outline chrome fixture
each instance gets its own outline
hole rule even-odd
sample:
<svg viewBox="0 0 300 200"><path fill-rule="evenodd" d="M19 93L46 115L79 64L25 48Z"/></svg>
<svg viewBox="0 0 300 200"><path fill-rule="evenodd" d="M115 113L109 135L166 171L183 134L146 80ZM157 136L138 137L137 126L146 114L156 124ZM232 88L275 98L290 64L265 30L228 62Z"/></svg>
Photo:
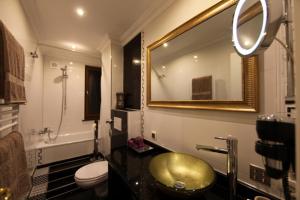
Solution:
<svg viewBox="0 0 300 200"><path fill-rule="evenodd" d="M112 131L113 123L114 123L113 119L110 119L106 121L106 124L109 124L110 128L109 129L109 136L112 137Z"/></svg>
<svg viewBox="0 0 300 200"><path fill-rule="evenodd" d="M68 78L67 69L68 68L67 65L65 67L61 68L62 72L63 72L62 77L64 78Z"/></svg>
<svg viewBox="0 0 300 200"><path fill-rule="evenodd" d="M99 160L99 150L98 148L100 140L98 138L98 120L94 120L93 126L94 134L94 153L93 151L94 157L90 160L94 161Z"/></svg>
<svg viewBox="0 0 300 200"><path fill-rule="evenodd" d="M237 183L238 163L238 152L237 148L238 144L238 140L230 135L226 138L222 137L215 137L215 139L224 140L226 141L227 145L227 149L225 148L221 148L203 145L196 145L196 149L199 150L204 150L223 154L227 154L227 175L229 183L229 198L230 200L234 200L236 199L237 187Z"/></svg>
<svg viewBox="0 0 300 200"><path fill-rule="evenodd" d="M58 129L54 137L52 139L51 134L51 132L48 133L49 142L55 141L57 138L60 132L62 124L63 119L63 115L64 115L67 109L67 83L68 75L67 70L68 68L66 64L63 68L59 68L62 70L62 97L61 106L60 119Z"/></svg>
<svg viewBox="0 0 300 200"><path fill-rule="evenodd" d="M294 51L293 24L292 26L293 18L293 0L287 0L240 0L237 4L233 18L232 29L232 39L234 47L238 54L244 57L246 57L259 54L268 48L275 39L286 51L287 69L287 85L286 104L294 104L295 100L295 83ZM278 38L276 36L281 24L285 24L285 43ZM246 45L245 39L252 41L252 42Z"/></svg>
<svg viewBox="0 0 300 200"><path fill-rule="evenodd" d="M39 132L40 137L41 135L48 134L48 135L52 132L54 131L52 130L48 127L47 127L43 128L43 129L39 131Z"/></svg>
<svg viewBox="0 0 300 200"><path fill-rule="evenodd" d="M36 50L34 52L30 52L30 56L34 59L39 57Z"/></svg>
<svg viewBox="0 0 300 200"><path fill-rule="evenodd" d="M30 52L30 56L34 59L40 58L39 57L37 51L38 47L37 45L35 49L35 50Z"/></svg>
<svg viewBox="0 0 300 200"><path fill-rule="evenodd" d="M67 83L66 81L68 77L67 68L68 68L66 64L64 68L61 68L62 72L62 99L63 97L62 102L62 108L64 111L65 112L67 108Z"/></svg>

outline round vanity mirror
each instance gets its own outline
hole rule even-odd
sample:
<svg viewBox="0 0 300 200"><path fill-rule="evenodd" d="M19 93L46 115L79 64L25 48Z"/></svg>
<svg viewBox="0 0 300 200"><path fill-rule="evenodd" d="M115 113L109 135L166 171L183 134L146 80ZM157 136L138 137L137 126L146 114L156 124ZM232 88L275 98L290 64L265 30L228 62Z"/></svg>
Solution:
<svg viewBox="0 0 300 200"><path fill-rule="evenodd" d="M234 16L233 21L233 40L234 46L236 50L240 55L245 56L250 56L254 54L258 54L260 49L262 50L269 47L275 37L278 30L282 21L283 15L283 7L282 0L240 0L237 5Z"/></svg>

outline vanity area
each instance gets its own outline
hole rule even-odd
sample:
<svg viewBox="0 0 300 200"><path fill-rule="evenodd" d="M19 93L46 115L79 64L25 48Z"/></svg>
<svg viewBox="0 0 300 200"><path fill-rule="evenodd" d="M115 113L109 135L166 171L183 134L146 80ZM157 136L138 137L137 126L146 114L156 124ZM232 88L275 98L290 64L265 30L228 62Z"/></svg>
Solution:
<svg viewBox="0 0 300 200"><path fill-rule="evenodd" d="M228 181L225 175L220 173L216 172L216 180L212 187L203 193L203 195L198 195L191 198L184 197L180 198L165 193L158 189L155 181L151 175L149 169L149 165L153 157L170 151L162 147L153 144L146 141L146 143L154 146L154 149L149 152L143 154L139 154L126 146L115 149L111 153L107 158L109 165L109 178L108 182L109 194L111 199L117 199L121 197L130 200L154 200L177 199L191 199L214 200L228 200ZM278 200L273 197L252 188L250 188L243 184L239 183L237 186L238 190L237 200L254 199L255 196L264 196L269 198L272 200Z"/></svg>
<svg viewBox="0 0 300 200"><path fill-rule="evenodd" d="M296 108L296 95L300 103L299 78L296 74L300 59L298 44L300 40L299 20L300 0L145 0L73 1L1 0L0 5L0 25L4 32L0 34L0 161L0 199L13 200L22 195L28 200L198 200L300 200L299 178L300 174L300 112ZM13 136L15 131L20 133L19 145L14 145L7 135ZM25 189L21 181L28 181L28 194L18 194L19 189ZM25 95L21 101L7 101L10 97L19 96L19 92ZM16 47L7 47L9 38L17 40ZM16 175L20 165L17 161L22 161L22 174Z"/></svg>
<svg viewBox="0 0 300 200"><path fill-rule="evenodd" d="M254 51L259 48L257 44L264 44L264 39L270 41L270 37L263 38L269 27L265 25L264 4L260 1L252 1L247 5L238 6L238 2L233 0L224 0L213 4L177 26L165 34L165 29L159 37L150 37L161 26L152 24L141 33L142 55L141 60L132 58L132 64L141 66L141 137L155 147L152 151L142 154L138 154L125 145L112 150L108 157L111 181L110 183L111 195L125 196L129 199L178 199L161 191L157 186L157 181L149 171L151 160L156 156L166 152L182 152L200 159L212 165L216 173L216 180L212 187L196 198L189 195L188 199L253 199L257 196L263 196L272 199L279 199L285 195L280 180L264 181L265 176L269 178L265 169L267 165L262 156L266 155L255 149L258 138L256 128L258 116L267 113L286 113L286 107L281 104L284 92L278 90L283 88L281 84L285 78L280 78L281 83L272 84L267 82L275 75L279 77L280 66L274 69L269 66L273 57L265 57ZM232 44L232 17L239 8L238 21L235 28L239 30L239 35L237 39L242 48L251 51L248 55L240 53L238 47ZM263 178L257 178L252 169L260 171ZM175 188L171 185L169 189L184 190L184 188ZM172 20L161 17L164 23ZM214 137L228 142L214 140ZM211 152L197 151L201 149L207 150ZM267 116L262 119L275 119ZM127 140L131 139L128 132ZM264 145L269 143L263 140ZM179 187L183 183L179 181ZM227 140L232 137L232 141Z"/></svg>

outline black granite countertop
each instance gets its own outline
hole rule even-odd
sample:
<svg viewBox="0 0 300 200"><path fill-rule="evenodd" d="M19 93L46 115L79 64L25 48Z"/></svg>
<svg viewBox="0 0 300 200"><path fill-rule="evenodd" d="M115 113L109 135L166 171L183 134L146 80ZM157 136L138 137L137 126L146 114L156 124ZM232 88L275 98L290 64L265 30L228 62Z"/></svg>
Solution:
<svg viewBox="0 0 300 200"><path fill-rule="evenodd" d="M107 157L110 166L110 170L114 170L127 185L129 189L133 196L133 199L146 200L151 200L170 199L171 197L167 196L162 193L156 188L155 183L149 172L148 167L151 159L155 156L162 153L169 152L161 148L155 148L149 152L143 154L139 154L130 149L126 147L122 147L114 150L110 153L112 154ZM201 197L196 199L224 200L224 191L222 192L219 191L219 195L217 195L212 191L223 189L214 186L211 190L207 192ZM172 199L176 199L173 196Z"/></svg>
<svg viewBox="0 0 300 200"><path fill-rule="evenodd" d="M168 152L170 151L157 146L149 152L141 154L136 153L128 147L123 147L112 150L111 154L107 158L109 165L109 170L113 173L117 175L122 181L124 186L117 186L113 188L113 193L117 193L119 192L117 188L122 188L127 187L127 191L130 193L131 199L144 200L149 200L176 199L176 198L168 196L159 191L155 185L155 182L150 173L148 168L151 159L155 156L162 153ZM217 180L215 185L210 189L204 193L201 197L197 197L197 199L210 200L226 200L228 195L227 186L227 178L223 175L217 173ZM240 192L237 199L253 199L254 196L263 194L256 191L253 191L245 186L239 185L238 189Z"/></svg>

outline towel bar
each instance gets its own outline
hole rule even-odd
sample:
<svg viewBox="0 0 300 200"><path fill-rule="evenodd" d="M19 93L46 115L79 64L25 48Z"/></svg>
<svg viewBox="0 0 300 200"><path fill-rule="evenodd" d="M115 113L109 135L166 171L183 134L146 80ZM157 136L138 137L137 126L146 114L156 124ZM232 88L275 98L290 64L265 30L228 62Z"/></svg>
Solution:
<svg viewBox="0 0 300 200"><path fill-rule="evenodd" d="M18 115L15 115L15 116L4 119L0 119L0 123L12 120L17 119L18 119Z"/></svg>
<svg viewBox="0 0 300 200"><path fill-rule="evenodd" d="M4 105L0 105L0 132L6 130L10 128L14 128L14 130L19 130L17 129L19 128L14 126L18 125L18 120L19 114L18 116L19 110L19 106L14 104L8 104ZM4 122L6 123L3 123Z"/></svg>
<svg viewBox="0 0 300 200"><path fill-rule="evenodd" d="M10 114L18 113L20 111L16 109L14 109L10 110L0 111L0 113L1 115Z"/></svg>
<svg viewBox="0 0 300 200"><path fill-rule="evenodd" d="M12 127L18 124L18 122L13 122L13 123L6 125L0 128L0 132L7 129Z"/></svg>

